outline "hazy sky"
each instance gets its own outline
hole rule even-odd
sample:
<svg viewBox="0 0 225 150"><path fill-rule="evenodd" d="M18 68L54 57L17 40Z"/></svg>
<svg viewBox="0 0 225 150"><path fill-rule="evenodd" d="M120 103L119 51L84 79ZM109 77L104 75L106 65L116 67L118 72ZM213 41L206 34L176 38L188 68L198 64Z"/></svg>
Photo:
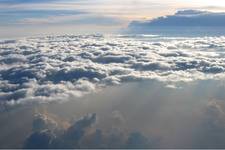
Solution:
<svg viewBox="0 0 225 150"><path fill-rule="evenodd" d="M48 34L77 33L106 32L110 32L118 30L118 29L126 26L131 20L140 20L152 18L164 15L173 14L178 9L201 9L215 11L221 11L225 10L225 0L165 0L95 0L26 0L0 0L0 29L1 37L8 37L25 35Z"/></svg>

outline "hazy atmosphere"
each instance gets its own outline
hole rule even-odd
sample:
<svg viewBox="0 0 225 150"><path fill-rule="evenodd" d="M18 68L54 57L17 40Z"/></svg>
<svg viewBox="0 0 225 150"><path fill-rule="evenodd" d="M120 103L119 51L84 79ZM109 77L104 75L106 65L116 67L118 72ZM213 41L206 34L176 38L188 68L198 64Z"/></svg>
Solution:
<svg viewBox="0 0 225 150"><path fill-rule="evenodd" d="M0 148L51 149L67 148L76 149L96 148L107 149L141 149L166 148L176 149L225 148L225 25L225 1L199 0L170 0L166 1L158 0L58 0L0 0L0 133Z"/></svg>
<svg viewBox="0 0 225 150"><path fill-rule="evenodd" d="M194 9L206 10L216 12L222 12L225 8L225 1L223 0L218 1L208 0L169 0L165 1L161 0L125 0L121 1L117 0L0 0L0 32L1 38L7 37L8 38L25 36L44 35L77 34L104 33L117 33L126 27L131 21L138 20L146 20L155 18L160 16L164 16L174 14L177 10Z"/></svg>

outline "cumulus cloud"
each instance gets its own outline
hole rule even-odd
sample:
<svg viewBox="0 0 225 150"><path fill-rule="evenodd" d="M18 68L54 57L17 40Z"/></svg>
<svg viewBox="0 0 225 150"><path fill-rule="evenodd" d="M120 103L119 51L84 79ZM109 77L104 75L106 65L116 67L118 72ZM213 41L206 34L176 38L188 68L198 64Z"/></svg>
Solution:
<svg viewBox="0 0 225 150"><path fill-rule="evenodd" d="M150 139L146 137L139 132L130 133L129 135L124 135L121 131L115 130L105 132L92 126L96 121L96 114L90 114L78 119L75 123L71 124L68 128L64 128L57 124L61 123L56 121L50 116L46 114L37 114L33 121L33 129L31 134L26 140L24 144L24 148L82 148L151 148L152 146ZM90 129L94 130L92 133Z"/></svg>
<svg viewBox="0 0 225 150"><path fill-rule="evenodd" d="M85 116L77 121L73 124L67 129L60 128L60 126L58 126L56 121L48 116L49 115L42 115L40 114L34 119L33 124L33 132L27 139L24 146L26 148L79 148L79 143L80 139L84 136L85 132L85 129L91 126L96 120L96 114L92 114Z"/></svg>
<svg viewBox="0 0 225 150"><path fill-rule="evenodd" d="M217 79L223 79L225 70L223 50L225 46L224 42L225 38L221 37L178 38L172 38L152 37L144 37L129 38L121 36L111 36L90 35L86 36L63 36L47 37L27 38L16 40L1 40L0 43L0 101L11 104L29 102L45 102L72 99L75 97L79 97L87 93L95 92L109 85L118 85L127 82L142 80L154 79L164 82L171 82L175 83L181 81L186 82L198 80ZM144 38L149 38L149 41L141 40Z"/></svg>

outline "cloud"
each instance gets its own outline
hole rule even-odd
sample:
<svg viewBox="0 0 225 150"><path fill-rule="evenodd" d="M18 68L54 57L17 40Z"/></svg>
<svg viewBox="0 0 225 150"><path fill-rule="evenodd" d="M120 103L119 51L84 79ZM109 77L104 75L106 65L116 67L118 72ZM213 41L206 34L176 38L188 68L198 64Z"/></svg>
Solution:
<svg viewBox="0 0 225 150"><path fill-rule="evenodd" d="M96 114L92 114L85 116L82 118L78 120L67 129L65 130L59 126L58 126L56 121L47 115L43 115L39 114L37 115L33 122L33 132L27 139L24 145L24 148L79 148L79 142L84 135L86 131L85 129L91 126L96 120Z"/></svg>
<svg viewBox="0 0 225 150"><path fill-rule="evenodd" d="M130 32L142 32L140 33L148 32L156 34L164 33L169 34L181 34L183 33L178 33L181 31L187 35L191 35L190 33L191 31L192 35L196 34L205 35L224 35L225 17L225 13L223 12L213 12L197 10L180 10L182 11L178 11L173 15L164 16L156 18L151 20L143 21L134 21L129 24L128 30L130 30Z"/></svg>
<svg viewBox="0 0 225 150"><path fill-rule="evenodd" d="M165 86L165 82L152 81L147 81L125 84L115 87L110 87L97 94L91 94L79 99L62 103L55 103L39 105L19 106L15 106L2 112L3 118L2 125L3 123L2 144L3 148L9 147L20 148L22 142L26 140L25 145L29 145L36 148L101 148L193 148L224 148L224 100L225 96L224 91L224 80L215 81L213 78L212 80L197 81L189 83L183 83L178 84L179 88L175 87L169 88ZM45 112L32 115L33 109L37 112L39 110L48 110L50 113ZM47 89L43 95L49 96ZM29 117L17 117L29 114ZM58 93L56 97L60 97L62 93ZM64 90L63 94L67 93L69 92ZM17 143L19 137L21 142ZM5 140L9 141L4 145ZM10 117L7 116L10 111ZM69 118L75 118L73 121ZM33 128L30 127L33 123Z"/></svg>
<svg viewBox="0 0 225 150"><path fill-rule="evenodd" d="M132 148L147 148L151 147L151 142L145 137L140 133L138 132L133 132L135 133L131 133L128 138L127 145L126 144L127 148L131 149Z"/></svg>
<svg viewBox="0 0 225 150"><path fill-rule="evenodd" d="M151 148L153 144L151 144L150 139L144 136L139 132L131 133L127 137L121 131L115 130L104 132L100 129L96 129L92 126L96 121L96 114L90 114L78 119L75 123L71 124L68 128L64 128L60 127L56 121L47 114L37 114L34 119L33 124L33 130L30 136L26 140L24 144L24 148L30 148L34 149L39 148ZM94 132L90 133L90 129L89 131L88 128L94 130Z"/></svg>
<svg viewBox="0 0 225 150"><path fill-rule="evenodd" d="M224 37L179 38L168 38L166 42L162 37L146 37L155 40L149 41L138 40L140 39L112 36L91 35L85 36L72 36L60 36L28 38L17 40L4 40L0 41L1 45L0 52L0 98L2 102L9 103L43 102L67 100L79 97L91 92L96 92L107 86L116 85L134 81L145 80L158 80L166 83L171 82L176 83L181 81L186 82L201 80L215 79L219 80L224 78L225 67L224 62L224 56L222 52L224 48ZM147 38L143 36L138 38Z"/></svg>
<svg viewBox="0 0 225 150"><path fill-rule="evenodd" d="M223 139L225 138L224 133L225 135L225 124L224 126L225 120L225 111L224 113L225 107L224 108L225 105L224 100L220 100L214 99L209 101L203 112L204 114L202 118L201 119L199 128L198 126L198 131L196 131L196 135L194 145L197 148L224 148L225 145Z"/></svg>
<svg viewBox="0 0 225 150"><path fill-rule="evenodd" d="M219 27L223 27L225 24L224 17L225 19L225 13L220 13L203 11L195 10L182 10L184 11L179 11L173 15L169 16L161 17L148 21L144 22L134 22L130 24L131 28L133 26L152 27L156 26L157 27L163 27L161 26L168 27L172 26L174 27L181 26L192 27L197 27L201 26L208 27L214 27L212 26Z"/></svg>

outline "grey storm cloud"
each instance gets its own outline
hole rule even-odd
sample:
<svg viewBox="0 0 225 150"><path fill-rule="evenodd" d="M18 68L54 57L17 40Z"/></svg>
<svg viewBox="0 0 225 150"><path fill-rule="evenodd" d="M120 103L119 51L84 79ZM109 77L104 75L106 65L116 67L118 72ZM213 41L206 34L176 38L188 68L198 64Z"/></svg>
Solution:
<svg viewBox="0 0 225 150"><path fill-rule="evenodd" d="M151 140L143 135L139 132L135 132L131 133L126 136L122 132L114 130L115 131L109 131L105 134L102 129L97 129L93 126L96 122L96 114L90 114L83 117L78 120L67 128L66 129L59 126L57 122L49 116L45 114L39 114L34 117L33 123L33 130L26 140L24 144L24 148L29 148L33 149L42 148L151 148L153 145ZM92 129L95 131L90 134L88 129Z"/></svg>
<svg viewBox="0 0 225 150"><path fill-rule="evenodd" d="M84 136L85 132L85 129L91 126L96 120L96 114L92 114L85 116L77 121L68 128L68 129L64 130L57 126L57 122L53 120L53 119L46 115L39 114L34 118L33 125L33 132L27 139L25 143L24 148L79 148L79 143L80 139Z"/></svg>
<svg viewBox="0 0 225 150"><path fill-rule="evenodd" d="M225 118L225 105L224 100L212 99L214 100L209 100L207 104L202 105L203 107L199 108L197 112L194 111L189 113L190 120L183 124L182 125L178 124L178 120L172 118L173 126L177 128L182 127L182 132L178 128L178 133L172 130L170 134L164 136L136 130L132 129L128 130L125 129L128 125L123 129L117 128L105 128L99 124L104 122L101 118L94 113L85 115L71 123L65 122L54 115L48 114L36 114L33 120L33 128L31 133L29 134L24 143L24 148L83 148L81 149L90 148L100 148L104 149L109 148L137 149L144 148L215 148L224 148ZM116 116L121 118L119 111L115 111L111 114L113 119ZM162 142L168 140L173 143L168 145ZM175 141L170 141L175 135ZM175 115L174 118L179 118L180 116ZM181 120L187 117L185 112L185 116ZM180 106L182 107L191 107L189 106ZM172 132L174 135L169 136ZM187 111L183 108L182 111ZM186 129L189 133L185 132ZM62 124L68 124L66 126ZM180 135L186 135L181 137ZM194 114L194 116L190 116ZM170 130L169 126L168 130Z"/></svg>
<svg viewBox="0 0 225 150"><path fill-rule="evenodd" d="M224 37L175 38L167 38L167 41L161 37L152 37L152 40L147 41L138 39L120 36L86 35L88 36L64 36L27 38L15 40L0 40L0 98L1 102L12 104L31 102L44 102L66 100L75 97L79 97L91 92L95 92L109 85L117 85L128 82L153 79L165 82L175 83L180 81L187 82L198 80L216 79L219 80L224 78L225 67L224 62L225 60L223 51L225 47ZM144 36L139 38L145 38Z"/></svg>

